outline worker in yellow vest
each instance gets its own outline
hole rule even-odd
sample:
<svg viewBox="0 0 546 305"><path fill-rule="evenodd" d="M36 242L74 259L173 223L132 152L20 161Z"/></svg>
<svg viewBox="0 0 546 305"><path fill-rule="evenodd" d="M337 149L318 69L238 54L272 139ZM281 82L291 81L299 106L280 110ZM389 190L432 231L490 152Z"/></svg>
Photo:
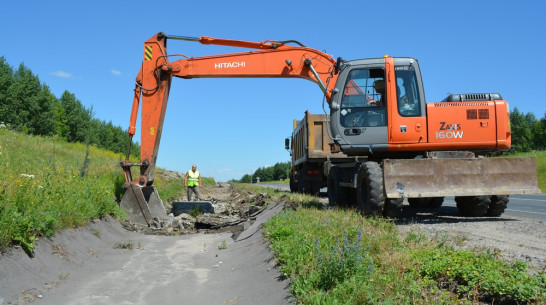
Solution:
<svg viewBox="0 0 546 305"><path fill-rule="evenodd" d="M196 199L196 201L200 201L200 194L199 189L202 185L201 178L199 171L197 171L197 167L196 165L192 165L192 170L188 171L185 177L184 184L187 189L187 197L188 201L191 201L192 193L195 193Z"/></svg>

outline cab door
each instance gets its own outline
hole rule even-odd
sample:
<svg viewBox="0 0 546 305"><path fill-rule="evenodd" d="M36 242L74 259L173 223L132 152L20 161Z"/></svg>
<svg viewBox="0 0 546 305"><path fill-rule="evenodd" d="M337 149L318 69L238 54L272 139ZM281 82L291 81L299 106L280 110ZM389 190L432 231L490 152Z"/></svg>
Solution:
<svg viewBox="0 0 546 305"><path fill-rule="evenodd" d="M336 91L331 106L331 124L334 139L344 153L351 155L370 155L379 151L386 151L388 144L388 99L385 88L386 76L384 58L353 61L343 68L336 84Z"/></svg>
<svg viewBox="0 0 546 305"><path fill-rule="evenodd" d="M424 92L419 67L417 61L411 58L397 58L387 57L385 60L385 69L387 72L387 94L389 103L388 112L389 119L388 134L388 143L398 148L402 147L406 144L423 143L427 141L427 125Z"/></svg>

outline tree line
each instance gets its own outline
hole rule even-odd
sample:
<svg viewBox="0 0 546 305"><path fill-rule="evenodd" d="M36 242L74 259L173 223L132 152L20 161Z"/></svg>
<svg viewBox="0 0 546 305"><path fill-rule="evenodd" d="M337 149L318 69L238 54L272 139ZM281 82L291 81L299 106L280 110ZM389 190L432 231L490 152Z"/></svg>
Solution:
<svg viewBox="0 0 546 305"><path fill-rule="evenodd" d="M546 112L541 119L537 119L533 113L529 113L525 114L521 112L516 108L510 113L510 119L512 135L512 143L511 152L525 152L533 150L542 150L546 149Z"/></svg>
<svg viewBox="0 0 546 305"><path fill-rule="evenodd" d="M284 180L288 178L290 173L291 167L290 162L280 162L282 163L277 163L273 166L265 167L261 167L259 168L251 174L246 174L238 181L244 183L254 183L258 181L258 178L260 182L271 181L275 181Z"/></svg>
<svg viewBox="0 0 546 305"><path fill-rule="evenodd" d="M120 153L126 153L129 140L128 133L121 128L105 121L95 118L92 108L86 108L74 94L65 90L59 99L52 93L47 85L41 82L35 74L21 62L18 69L14 70L2 55L0 59L0 122L12 130L31 134L51 137L55 136L68 142L81 142ZM131 152L136 156L140 156L140 146L133 143Z"/></svg>

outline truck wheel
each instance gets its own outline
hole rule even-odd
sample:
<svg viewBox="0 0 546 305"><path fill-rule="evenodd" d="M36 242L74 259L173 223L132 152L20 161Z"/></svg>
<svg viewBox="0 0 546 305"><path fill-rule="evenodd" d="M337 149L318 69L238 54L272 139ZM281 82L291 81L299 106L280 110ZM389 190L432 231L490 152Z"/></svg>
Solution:
<svg viewBox="0 0 546 305"><path fill-rule="evenodd" d="M310 181L311 187L310 189L311 195L315 196L319 196L320 194L320 187L321 182L319 181L312 181L311 183Z"/></svg>
<svg viewBox="0 0 546 305"><path fill-rule="evenodd" d="M332 167L329 172L327 182L327 189L329 204L333 206L338 205L344 205L343 198L342 189L339 185L341 170L337 167Z"/></svg>
<svg viewBox="0 0 546 305"><path fill-rule="evenodd" d="M290 191L293 193L297 192L297 182L296 184L294 177L293 179L293 175L290 175L289 183Z"/></svg>
<svg viewBox="0 0 546 305"><path fill-rule="evenodd" d="M382 213L385 201L383 179L383 172L380 166L377 162L368 161L362 164L359 169L357 179L357 188L356 192L357 202L360 210L363 215L383 214Z"/></svg>
<svg viewBox="0 0 546 305"><path fill-rule="evenodd" d="M463 216L472 217L477 217L484 216L488 211L491 204L491 200L490 196L456 196L455 199L458 208L460 212Z"/></svg>
<svg viewBox="0 0 546 305"><path fill-rule="evenodd" d="M486 216L495 217L497 217L501 215L505 210L508 204L509 200L509 196L507 195L495 195L491 196L491 204L488 211L487 212Z"/></svg>
<svg viewBox="0 0 546 305"><path fill-rule="evenodd" d="M297 192L303 194L304 192L304 179L303 175L298 174L298 177L296 185L297 185Z"/></svg>

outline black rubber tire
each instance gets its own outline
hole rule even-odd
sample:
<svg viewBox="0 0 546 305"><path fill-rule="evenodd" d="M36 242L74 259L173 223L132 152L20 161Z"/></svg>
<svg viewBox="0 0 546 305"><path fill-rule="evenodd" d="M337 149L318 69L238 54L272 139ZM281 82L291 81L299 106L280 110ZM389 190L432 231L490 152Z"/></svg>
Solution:
<svg viewBox="0 0 546 305"><path fill-rule="evenodd" d="M343 189L342 193L343 195L343 199L344 205L349 206L355 206L357 205L356 194L356 189L352 188L341 188Z"/></svg>
<svg viewBox="0 0 546 305"><path fill-rule="evenodd" d="M304 192L304 176L300 173L304 171L301 169L299 170L298 170L296 186L297 186L297 192L303 194Z"/></svg>
<svg viewBox="0 0 546 305"><path fill-rule="evenodd" d="M507 195L494 195L492 196L491 197L491 203L489 208L486 214L486 216L493 217L497 217L501 216L507 207L509 200L509 196Z"/></svg>
<svg viewBox="0 0 546 305"><path fill-rule="evenodd" d="M429 208L431 208L435 209L439 208L443 205L444 199L444 197L431 197L429 203Z"/></svg>
<svg viewBox="0 0 546 305"><path fill-rule="evenodd" d="M429 202L429 198L408 198L408 203L411 208L416 209L428 208Z"/></svg>
<svg viewBox="0 0 546 305"><path fill-rule="evenodd" d="M444 197L425 197L421 198L408 198L408 202L411 208L417 209L430 208L438 208L442 206L444 199Z"/></svg>
<svg viewBox="0 0 546 305"><path fill-rule="evenodd" d="M309 184L310 186L308 190L310 195L315 196L319 196L320 192L320 187L321 182L319 181L309 181Z"/></svg>
<svg viewBox="0 0 546 305"><path fill-rule="evenodd" d="M469 217L478 217L485 216L488 211L491 204L491 196L456 196L455 200L460 213L464 216Z"/></svg>
<svg viewBox="0 0 546 305"><path fill-rule="evenodd" d="M356 197L359 209L363 215L382 215L383 209L385 202L383 178L383 172L379 164L373 161L369 161L362 164L359 169L357 177L357 182Z"/></svg>
<svg viewBox="0 0 546 305"><path fill-rule="evenodd" d="M341 191L341 187L339 186L340 176L340 168L335 166L330 169L329 174L327 180L327 191L329 203L332 206L339 206L343 205L343 196Z"/></svg>
<svg viewBox="0 0 546 305"><path fill-rule="evenodd" d="M385 200L383 214L385 217L392 218L396 218L400 217L402 210L403 202L403 198L386 198Z"/></svg>
<svg viewBox="0 0 546 305"><path fill-rule="evenodd" d="M290 175L289 182L290 191L293 193L296 193L298 191L297 188L297 184L293 176L294 175Z"/></svg>

